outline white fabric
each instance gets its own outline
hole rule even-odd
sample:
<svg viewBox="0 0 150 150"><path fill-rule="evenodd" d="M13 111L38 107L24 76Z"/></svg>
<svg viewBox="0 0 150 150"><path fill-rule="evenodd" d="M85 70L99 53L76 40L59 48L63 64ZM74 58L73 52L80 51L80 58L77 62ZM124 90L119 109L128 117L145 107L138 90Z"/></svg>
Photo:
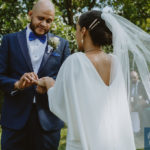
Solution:
<svg viewBox="0 0 150 150"><path fill-rule="evenodd" d="M150 65L150 35L142 30L138 27L126 19L118 15L111 13L103 12L102 14L102 18L105 22L107 26L110 30L112 32L113 38L113 50L114 52L118 57L119 58L123 68L124 68L123 71L126 82L126 86L128 87L128 95L130 95L130 75L130 68L133 66L130 66L129 58L129 54L131 54L133 57L136 64L143 84L145 88L147 94L150 100L150 72L148 66L149 63Z"/></svg>
<svg viewBox="0 0 150 150"><path fill-rule="evenodd" d="M58 74L54 87L50 88L48 91L49 106L51 111L64 121L68 125L67 146L66 150L135 150L135 147L133 135L131 120L127 98L125 83L119 61L116 56L112 55L111 78L110 84L108 87L101 78L93 65L86 55L80 52L75 54L74 54L67 59L62 66Z"/></svg>
<svg viewBox="0 0 150 150"><path fill-rule="evenodd" d="M131 117L133 130L136 134L137 133L140 131L140 122L139 113L137 112L131 112Z"/></svg>
<svg viewBox="0 0 150 150"><path fill-rule="evenodd" d="M113 50L115 55L117 55L121 63L123 69L123 73L128 93L128 100L130 101L131 82L130 81L130 72L133 68L132 67L133 61L135 61L136 71L137 71L139 75L139 79L140 79L143 86L144 86L144 91L143 89L142 94L140 93L142 96L146 95L146 98L144 98L142 103L138 103L138 108L141 130L140 129L141 134L135 134L136 145L137 149L143 149L144 147L144 129L149 127L150 129L150 125L146 124L146 122L150 122L150 118L148 114L144 114L146 113L150 113L150 111L144 111L150 108L150 107L147 102L147 100L150 100L150 48L150 35L132 23L128 20L118 15L114 14L110 12L103 12L101 16L104 21L105 21L106 25L110 30L112 32L113 38ZM137 93L138 97L139 93Z"/></svg>
<svg viewBox="0 0 150 150"><path fill-rule="evenodd" d="M33 69L33 71L37 74L41 64L43 57L46 47L47 42L43 43L39 41L41 40L37 39L33 40L34 41L29 41L29 35L31 31L32 33L32 31L29 26L28 24L27 28L26 33L27 44L29 52L29 54L30 56ZM36 103L35 96L33 102L34 103Z"/></svg>

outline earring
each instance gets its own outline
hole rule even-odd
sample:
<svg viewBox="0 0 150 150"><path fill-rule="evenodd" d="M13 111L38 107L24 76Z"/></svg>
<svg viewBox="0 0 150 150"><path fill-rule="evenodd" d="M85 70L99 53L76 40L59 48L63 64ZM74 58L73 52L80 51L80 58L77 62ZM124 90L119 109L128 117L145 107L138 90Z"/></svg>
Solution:
<svg viewBox="0 0 150 150"><path fill-rule="evenodd" d="M82 38L81 42L83 46L83 44L84 40Z"/></svg>

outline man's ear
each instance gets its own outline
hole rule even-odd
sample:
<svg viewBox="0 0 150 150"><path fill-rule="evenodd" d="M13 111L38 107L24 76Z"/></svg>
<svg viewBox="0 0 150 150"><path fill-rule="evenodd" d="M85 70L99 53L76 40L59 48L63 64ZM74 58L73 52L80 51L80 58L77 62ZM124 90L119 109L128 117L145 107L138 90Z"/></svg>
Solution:
<svg viewBox="0 0 150 150"><path fill-rule="evenodd" d="M28 13L29 20L31 20L33 12L31 9Z"/></svg>

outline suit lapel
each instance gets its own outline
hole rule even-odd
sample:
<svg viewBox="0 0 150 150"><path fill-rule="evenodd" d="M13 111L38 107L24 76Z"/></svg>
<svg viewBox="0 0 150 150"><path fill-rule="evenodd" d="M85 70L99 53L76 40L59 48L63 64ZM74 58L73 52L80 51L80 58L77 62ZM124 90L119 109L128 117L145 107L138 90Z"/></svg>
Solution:
<svg viewBox="0 0 150 150"><path fill-rule="evenodd" d="M42 71L48 60L52 52L49 52L48 54L48 44L47 44L44 55L43 54L43 58L39 69L38 74ZM53 37L53 34L49 33L48 34L47 39L50 39L48 38Z"/></svg>
<svg viewBox="0 0 150 150"><path fill-rule="evenodd" d="M19 44L23 55L29 68L32 73L33 71L31 60L28 49L27 44L26 34L26 30L22 30L24 31L19 32L17 36L18 38Z"/></svg>

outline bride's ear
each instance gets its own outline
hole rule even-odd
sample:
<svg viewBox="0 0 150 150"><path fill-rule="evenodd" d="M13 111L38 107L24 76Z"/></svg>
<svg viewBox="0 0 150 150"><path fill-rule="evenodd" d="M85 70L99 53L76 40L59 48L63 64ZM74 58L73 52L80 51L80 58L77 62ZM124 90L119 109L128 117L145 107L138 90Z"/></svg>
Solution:
<svg viewBox="0 0 150 150"><path fill-rule="evenodd" d="M81 30L81 32L83 35L84 36L87 30L84 26Z"/></svg>

